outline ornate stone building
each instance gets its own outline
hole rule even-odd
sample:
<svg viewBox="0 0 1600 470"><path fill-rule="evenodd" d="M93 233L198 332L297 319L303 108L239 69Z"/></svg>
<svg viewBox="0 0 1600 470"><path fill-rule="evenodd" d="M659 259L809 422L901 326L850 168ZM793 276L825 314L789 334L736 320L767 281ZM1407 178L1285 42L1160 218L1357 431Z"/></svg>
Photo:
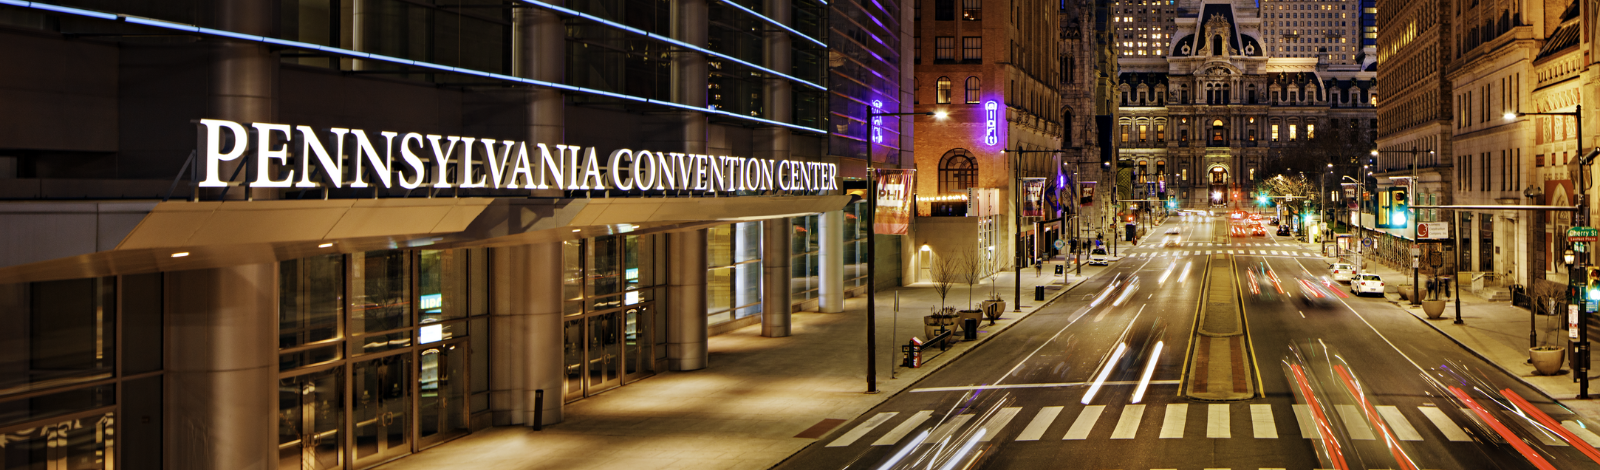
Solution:
<svg viewBox="0 0 1600 470"><path fill-rule="evenodd" d="M1320 57L1279 58L1262 46L1263 16L1253 2L1203 1L1183 7L1165 58L1121 57L1115 98L1119 107L1113 138L1119 148L1120 166L1133 168L1128 178L1133 198L1176 198L1183 208L1229 207L1260 180L1286 169L1278 163L1321 131L1354 129L1352 135L1369 136L1376 123L1377 82L1373 54L1363 53L1360 65L1338 65Z"/></svg>

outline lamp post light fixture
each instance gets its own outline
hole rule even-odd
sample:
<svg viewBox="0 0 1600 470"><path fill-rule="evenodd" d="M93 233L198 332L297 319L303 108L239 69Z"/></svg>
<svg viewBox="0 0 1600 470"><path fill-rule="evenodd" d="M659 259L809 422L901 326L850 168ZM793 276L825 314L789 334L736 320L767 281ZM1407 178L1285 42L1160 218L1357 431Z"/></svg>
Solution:
<svg viewBox="0 0 1600 470"><path fill-rule="evenodd" d="M876 184L876 168L868 167L868 189L866 198L870 203L866 223L867 255L867 287L866 328L867 394L879 393L876 383L875 326L875 220L877 205ZM891 113L869 112L868 122L876 126L878 117L891 116L924 115L942 119L949 115L943 111L936 112L897 112ZM872 145L878 143L879 139L874 139L873 143L868 144L868 160L870 165L872 155Z"/></svg>

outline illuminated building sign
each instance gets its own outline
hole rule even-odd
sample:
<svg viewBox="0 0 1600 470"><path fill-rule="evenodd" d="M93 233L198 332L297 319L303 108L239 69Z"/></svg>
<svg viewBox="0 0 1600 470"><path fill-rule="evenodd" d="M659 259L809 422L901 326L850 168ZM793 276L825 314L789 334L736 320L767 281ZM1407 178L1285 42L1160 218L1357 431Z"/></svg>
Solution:
<svg viewBox="0 0 1600 470"><path fill-rule="evenodd" d="M200 123L203 180L199 187L226 187L230 183L219 179L219 164L253 154L251 187L314 188L326 183L335 187L367 188L375 184L384 188L478 188L642 191L646 190L757 191L810 191L839 189L836 164L624 149L615 149L602 162L596 148L468 137L380 131L376 140L360 129L331 128L321 133L309 126L263 123L240 124L234 121L203 119ZM453 162L458 167L453 175L447 170ZM431 152L431 166L422 161Z"/></svg>
<svg viewBox="0 0 1600 470"><path fill-rule="evenodd" d="M996 145L998 142L997 121L998 107L996 102L992 100L985 102L984 106L985 110L985 120L986 126L985 143L988 145Z"/></svg>
<svg viewBox="0 0 1600 470"><path fill-rule="evenodd" d="M881 144L883 140L882 129L882 116L874 115L871 119L871 139L874 144ZM874 113L881 113L882 104L881 100L873 100L872 103Z"/></svg>

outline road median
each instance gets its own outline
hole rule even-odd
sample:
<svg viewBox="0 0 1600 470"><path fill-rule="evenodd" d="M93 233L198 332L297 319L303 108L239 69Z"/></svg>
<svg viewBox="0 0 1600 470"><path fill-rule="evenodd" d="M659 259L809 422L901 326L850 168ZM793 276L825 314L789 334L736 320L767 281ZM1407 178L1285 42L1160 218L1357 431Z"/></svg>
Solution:
<svg viewBox="0 0 1600 470"><path fill-rule="evenodd" d="M1253 356L1248 340L1248 328L1243 309L1241 292L1237 283L1232 255L1219 254L1208 257L1205 280L1190 341L1190 349L1184 370L1183 395L1191 399L1211 401L1243 400L1255 397L1257 389Z"/></svg>

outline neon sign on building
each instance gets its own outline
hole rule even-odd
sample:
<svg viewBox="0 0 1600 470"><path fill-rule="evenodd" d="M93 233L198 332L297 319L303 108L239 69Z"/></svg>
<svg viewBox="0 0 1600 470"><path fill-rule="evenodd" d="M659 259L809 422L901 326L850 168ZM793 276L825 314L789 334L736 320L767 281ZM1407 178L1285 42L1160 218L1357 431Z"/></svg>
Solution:
<svg viewBox="0 0 1600 470"><path fill-rule="evenodd" d="M986 134L984 140L987 145L996 145L998 142L997 121L998 107L995 101L991 100L986 102L984 106L985 110Z"/></svg>
<svg viewBox="0 0 1600 470"><path fill-rule="evenodd" d="M881 125L882 125L882 116L874 115L871 119L871 139L874 144L881 144L883 140ZM873 100L872 103L874 113L881 113L882 104L881 100Z"/></svg>

